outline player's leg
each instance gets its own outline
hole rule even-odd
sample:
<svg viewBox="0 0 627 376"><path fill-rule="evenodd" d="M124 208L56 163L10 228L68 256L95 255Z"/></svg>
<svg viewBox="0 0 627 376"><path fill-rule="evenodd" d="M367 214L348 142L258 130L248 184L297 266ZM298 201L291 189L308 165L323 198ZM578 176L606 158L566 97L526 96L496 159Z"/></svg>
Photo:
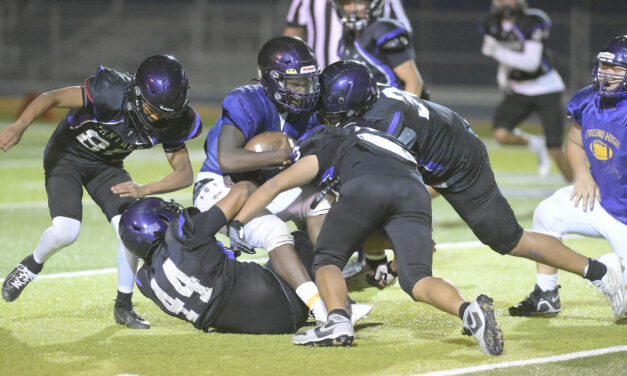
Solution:
<svg viewBox="0 0 627 376"><path fill-rule="evenodd" d="M564 135L564 112L561 101L561 92L556 92L534 97L535 106L541 121L546 140L546 145L549 155L555 162L558 168L566 181L571 182L573 179L573 172L562 147Z"/></svg>
<svg viewBox="0 0 627 376"><path fill-rule="evenodd" d="M474 335L483 351L489 355L501 355L503 348L503 336L498 324L495 320L492 299L484 295L479 295L472 303L465 300L455 286L450 281L432 276L431 204L429 194L422 184L408 179L391 182L390 186L397 190L396 206L391 211L397 213L389 218L384 226L384 231L394 250L396 270L401 288L416 301L426 303L462 319L463 334Z"/></svg>
<svg viewBox="0 0 627 376"><path fill-rule="evenodd" d="M138 261L137 257L126 249L119 237L118 226L121 214L127 206L136 201L136 199L129 197L124 198L110 191L113 185L132 180L129 174L123 169L121 164L117 167L100 163L99 167L95 165L87 172L85 188L94 201L101 209L111 224L118 240L117 259L118 280L117 285L117 294L114 307L114 318L117 323L125 325L132 329L147 329L151 326L148 321L144 319L133 309L132 298Z"/></svg>
<svg viewBox="0 0 627 376"><path fill-rule="evenodd" d="M46 158L44 162L49 211L52 219L52 225L44 231L34 252L25 257L5 279L2 289L3 299L9 302L16 300L25 288L42 269L45 262L59 250L73 243L77 238L81 229L82 207L81 199L83 190L79 171L63 160L58 160L54 163L46 163Z"/></svg>
<svg viewBox="0 0 627 376"><path fill-rule="evenodd" d="M316 245L313 268L315 272L316 282L329 313L328 320L326 324L295 335L291 342L302 345L331 346L349 346L354 339L354 331L348 311L346 283L341 271L348 260L353 250L364 242L371 230L382 225L385 213L384 206L386 202L380 198L385 191L384 185L379 176L365 176L347 182L342 186L340 194L341 199L332 206L324 222Z"/></svg>
<svg viewBox="0 0 627 376"><path fill-rule="evenodd" d="M534 110L533 97L523 95L522 94L506 94L504 99L498 107L494 115L492 136L498 142L503 145L519 145L528 146L537 156L539 163L538 171L540 175L545 176L550 173L551 161L545 143L545 138L524 132L516 127L522 121Z"/></svg>

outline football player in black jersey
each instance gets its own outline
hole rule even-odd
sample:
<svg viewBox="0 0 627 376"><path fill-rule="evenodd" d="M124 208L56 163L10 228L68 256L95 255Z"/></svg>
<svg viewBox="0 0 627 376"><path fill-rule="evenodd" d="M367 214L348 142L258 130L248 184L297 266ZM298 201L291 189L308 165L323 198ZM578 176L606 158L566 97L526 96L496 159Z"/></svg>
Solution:
<svg viewBox="0 0 627 376"><path fill-rule="evenodd" d="M354 329L347 311L346 299L347 289L341 270L354 250L362 244L374 229L382 228L396 255L396 269L402 289L416 301L424 302L463 319L464 334L474 335L483 351L490 355L500 355L503 349L503 336L494 316L492 299L480 294L472 303L465 301L458 291L450 282L432 276L431 201L417 168L417 162L398 140L391 136L368 128L352 127L345 129L321 126L306 137L299 140L292 154L294 164L262 185L248 200L231 224L239 227L267 204L282 191L314 181L318 182L324 187L319 197L333 191L338 198L327 215L315 245L313 266L315 280L329 313L328 323L295 335L292 342L299 345L328 346L350 346L354 338Z"/></svg>
<svg viewBox="0 0 627 376"><path fill-rule="evenodd" d="M564 137L564 112L561 100L561 95L565 88L564 82L555 68L551 52L547 44L552 22L544 11L537 9L528 8L526 0L493 0L489 14L481 26L483 37L482 53L498 62L497 79L500 88L505 94L495 113L493 123L493 138L503 145L526 145L537 154L540 163L538 170L541 177L550 174L552 158L567 181L572 181L573 173L562 149ZM515 127L533 112L539 114L545 138L525 133Z"/></svg>
<svg viewBox="0 0 627 376"><path fill-rule="evenodd" d="M387 86L378 84L366 66L356 61L341 61L326 67L320 77L321 92L319 102L319 117L331 125L346 124L347 119L360 118L368 121L371 127L394 136L415 154L424 182L435 188L453 207L481 242L489 246L496 252L535 260L580 275L598 285L605 285L622 276L615 274L620 268L591 259L577 253L552 236L525 230L520 226L509 204L497 186L485 146L472 130L468 122L452 110L432 102L421 100L412 94ZM619 290L611 294L621 294Z"/></svg>
<svg viewBox="0 0 627 376"><path fill-rule="evenodd" d="M5 280L2 289L3 299L10 302L17 299L25 287L42 270L44 262L56 252L74 242L79 234L82 216L82 197L83 186L101 209L117 232L120 215L126 206L147 195L174 191L192 185L193 171L184 142L200 134L202 128L199 116L188 104L188 79L179 61L168 55L156 55L143 60L134 76L102 66L80 86L68 87L44 93L29 104L17 120L0 132L0 148L5 152L20 141L23 134L34 120L51 108L69 108L67 114L59 124L49 140L44 152L45 183L52 226L45 230L35 251L20 262ZM134 311L131 303L137 260L119 241L117 257L118 273L118 293L114 310L115 321L131 328L149 328L149 323ZM141 185L133 182L122 162L133 150L151 148L161 143L172 172L159 181Z"/></svg>
<svg viewBox="0 0 627 376"><path fill-rule="evenodd" d="M380 18L382 14L383 0L334 0L334 7L343 25L344 33L339 45L338 56L342 59L353 59L361 61L368 65L379 82L408 91L424 98L428 98L428 94L425 90L422 78L415 63L415 53L412 45L411 34L403 24L397 20Z"/></svg>
<svg viewBox="0 0 627 376"><path fill-rule="evenodd" d="M234 185L227 195L208 210L202 213L195 207L184 209L177 204L153 197L144 198L131 205L122 215L120 222L120 236L127 248L145 262L138 272L136 280L139 290L169 315L191 322L195 328L207 332L212 328L218 331L255 334L272 334L293 333L306 322L309 310L287 283L277 275L270 262L263 267L254 262L239 262L232 251L223 247L214 236L237 211L255 188L253 184L243 181ZM311 270L313 258L312 246L304 232L294 232L296 250L307 270Z"/></svg>

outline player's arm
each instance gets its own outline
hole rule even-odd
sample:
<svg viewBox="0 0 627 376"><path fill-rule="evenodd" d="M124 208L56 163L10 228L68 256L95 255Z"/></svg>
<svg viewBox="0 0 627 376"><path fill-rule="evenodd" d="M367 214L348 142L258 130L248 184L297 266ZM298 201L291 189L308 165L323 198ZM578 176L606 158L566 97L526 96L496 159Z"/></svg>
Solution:
<svg viewBox="0 0 627 376"><path fill-rule="evenodd" d="M301 9L303 6L303 0L292 0L287 13L286 20L287 25L283 32L283 36L294 36L303 39L306 33L306 29L304 23L307 20L301 20L302 15L301 14Z"/></svg>
<svg viewBox="0 0 627 376"><path fill-rule="evenodd" d="M5 128L0 133L0 148L5 152L20 141L23 134L35 119L42 115L51 108L79 108L84 105L83 92L80 86L64 88L43 93L30 103L24 110L16 121Z"/></svg>
<svg viewBox="0 0 627 376"><path fill-rule="evenodd" d="M260 210L264 208L281 192L291 188L303 185L310 182L317 176L319 168L318 163L318 158L314 155L309 155L299 160L294 164L269 180L256 190L244 205L235 218L235 220L245 223L255 215Z"/></svg>
<svg viewBox="0 0 627 376"><path fill-rule="evenodd" d="M588 208L593 209L595 198L601 201L600 191L594 179L589 170L587 157L584 148L581 133L581 125L574 123L568 134L566 142L566 155L575 175L575 181L573 191L571 195L571 201L572 199L576 208L581 200L582 202L582 207L585 212Z"/></svg>
<svg viewBox="0 0 627 376"><path fill-rule="evenodd" d="M231 173L251 171L257 170L264 167L280 165L289 163L288 159L291 151L287 136L285 136L280 147L276 150L263 152L255 152L244 149L246 138L243 132L235 126L230 124L223 124L218 140L218 147L217 154L218 162L223 173Z"/></svg>
<svg viewBox="0 0 627 376"><path fill-rule="evenodd" d="M414 60L408 60L403 63L397 66L393 69L394 73L406 84L404 90L416 95L420 97L422 93L424 83L416 65Z"/></svg>
<svg viewBox="0 0 627 376"><path fill-rule="evenodd" d="M166 154L167 159L172 168L172 172L159 181L155 182L151 182L144 185L139 185L131 181L121 183L111 187L113 193L118 194L122 197L128 197L141 198L148 195L164 193L175 191L190 186L193 182L194 177L192 168L187 149L184 146L181 150Z"/></svg>

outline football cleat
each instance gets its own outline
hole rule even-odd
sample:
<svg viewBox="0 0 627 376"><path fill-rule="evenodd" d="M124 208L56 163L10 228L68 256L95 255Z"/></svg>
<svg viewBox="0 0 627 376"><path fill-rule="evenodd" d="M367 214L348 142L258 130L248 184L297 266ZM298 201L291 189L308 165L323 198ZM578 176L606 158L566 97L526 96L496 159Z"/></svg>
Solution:
<svg viewBox="0 0 627 376"><path fill-rule="evenodd" d="M624 284L622 274L622 267L620 257L614 253L609 253L603 255L596 259L598 261L606 265L607 271L601 280L592 281L602 293L604 293L608 298L612 307L615 318L619 319L623 317L627 311L627 291Z"/></svg>
<svg viewBox="0 0 627 376"><path fill-rule="evenodd" d="M559 284L554 290L544 291L537 285L536 285L533 291L522 301L508 309L511 316L544 316L557 315L561 309L561 304L558 289L562 287Z"/></svg>
<svg viewBox="0 0 627 376"><path fill-rule="evenodd" d="M124 325L131 329L150 329L150 323L139 315L133 308L132 305L115 304L114 309L114 318L117 324Z"/></svg>
<svg viewBox="0 0 627 376"><path fill-rule="evenodd" d="M29 270L26 266L20 263L6 278L2 286L2 295L4 300L8 302L12 302L18 298L25 287L38 276Z"/></svg>
<svg viewBox="0 0 627 376"><path fill-rule="evenodd" d="M297 345L316 346L339 346L350 347L354 339L354 329L350 320L342 315L336 314L331 314L328 318L328 322L323 325L319 325L314 328L310 329L305 332L295 334L292 339L292 343Z"/></svg>
<svg viewBox="0 0 627 376"><path fill-rule="evenodd" d="M363 270L366 263L364 257L362 260L356 259L348 263L342 271L344 278L349 278L354 276Z"/></svg>
<svg viewBox="0 0 627 376"><path fill-rule="evenodd" d="M488 355L498 355L502 354L504 346L504 341L503 334L495 318L493 300L488 296L481 294L468 306L463 315L463 327L462 334L468 336L473 335L477 341L482 351Z"/></svg>

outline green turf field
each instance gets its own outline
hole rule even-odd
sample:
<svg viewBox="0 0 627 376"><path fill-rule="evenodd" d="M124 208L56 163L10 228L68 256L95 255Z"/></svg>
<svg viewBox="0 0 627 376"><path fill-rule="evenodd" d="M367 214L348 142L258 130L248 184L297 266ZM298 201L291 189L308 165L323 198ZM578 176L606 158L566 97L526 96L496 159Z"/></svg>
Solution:
<svg viewBox="0 0 627 376"><path fill-rule="evenodd" d="M169 317L148 300L136 294L136 309L153 324L148 331L133 331L114 324L112 313L116 284L115 263L117 243L112 229L98 208L85 195L83 227L78 241L52 258L41 273L55 278L43 278L31 284L17 301L10 303L0 302L0 375L293 375L408 375L509 362L530 360L569 353L627 345L627 326L615 323L607 299L580 277L559 272L563 312L552 319L510 318L506 309L530 292L535 281L535 265L526 260L500 256L485 247L459 248L449 243L477 240L442 198L434 199L435 240L442 245L434 256L434 274L452 280L469 301L482 292L494 297L497 316L505 336L505 351L501 357L489 357L482 354L473 338L462 336L460 320L425 305L415 303L396 285L384 290L368 287L360 279L349 282L355 300L375 305L373 312L357 325L355 345L351 348L308 348L291 345L291 335L273 336L233 335L197 332L190 324ZM4 277L23 257L34 249L42 232L50 224L43 181L42 152L53 126L37 124L31 127L20 144L6 154L0 154L0 253L0 277ZM497 179L524 227L530 228L533 209L540 201L565 184L556 173L544 181L535 177L535 157L523 148L501 148L487 141ZM627 375L627 347L621 351L605 355L490 370L480 370L475 374L592 375ZM139 184L163 177L168 171L167 162L159 149L135 152L125 165ZM589 257L612 251L605 241L575 238L566 242ZM202 145L203 138L190 143L193 167L198 169L203 159ZM190 189L169 195L186 205L192 203ZM83 276L56 274L97 269L98 274Z"/></svg>

